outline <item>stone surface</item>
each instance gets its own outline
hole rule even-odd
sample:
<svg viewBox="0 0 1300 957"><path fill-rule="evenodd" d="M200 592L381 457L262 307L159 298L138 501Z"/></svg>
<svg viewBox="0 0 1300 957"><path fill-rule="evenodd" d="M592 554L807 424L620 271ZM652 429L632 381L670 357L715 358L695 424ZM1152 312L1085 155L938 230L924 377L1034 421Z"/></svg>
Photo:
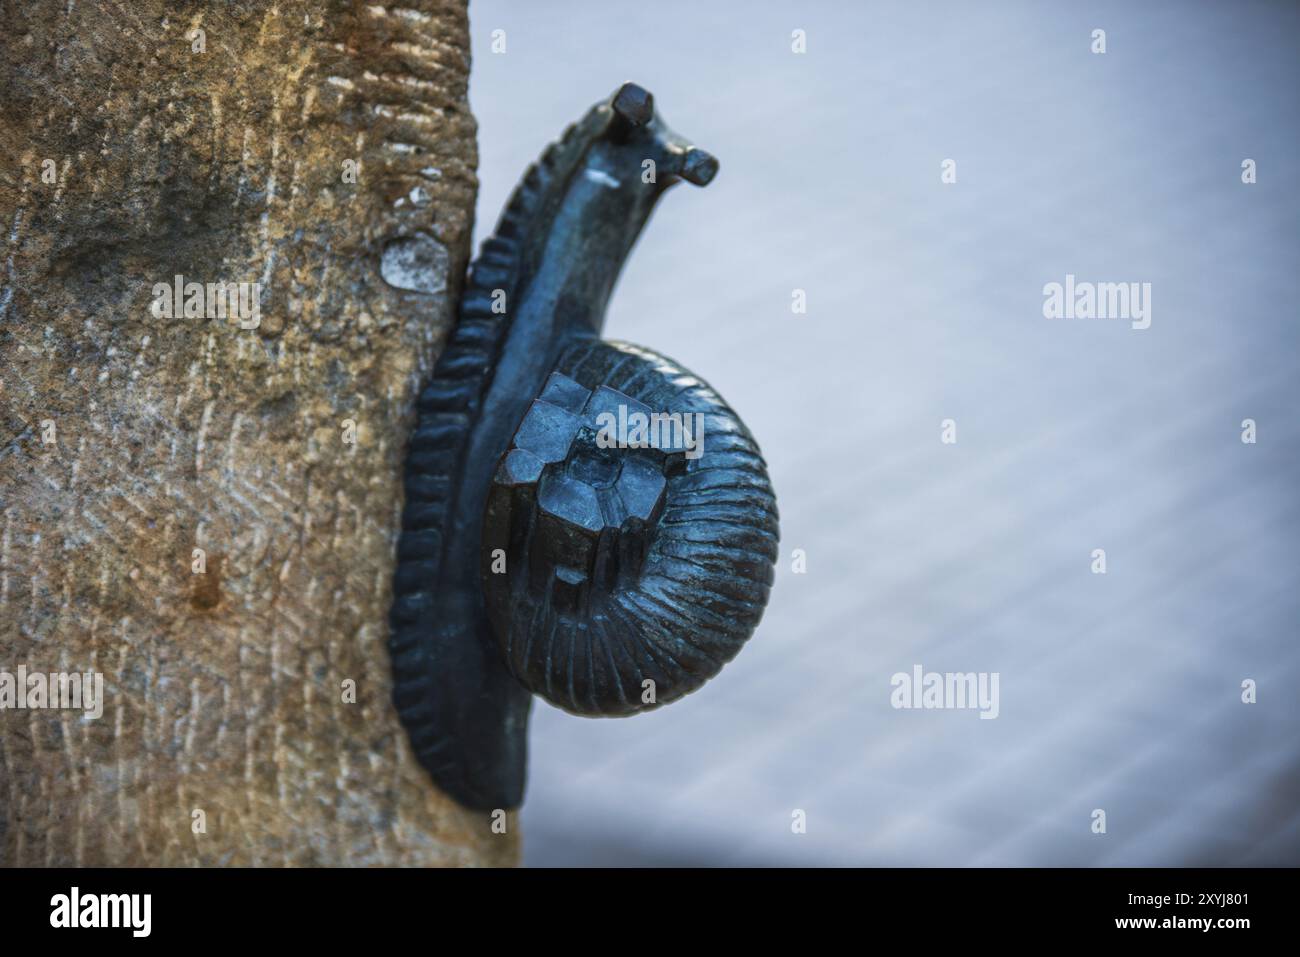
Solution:
<svg viewBox="0 0 1300 957"><path fill-rule="evenodd" d="M399 7L291 2L209 7L139 0L130 4L26 3L9 11L0 46L0 488L0 670L99 671L105 675L105 715L95 722L70 711L0 711L0 862L7 864L503 864L518 856L513 815L506 835L492 834L489 815L465 811L437 791L414 761L392 705L386 624L401 498L401 462L415 391L437 354L466 262L475 188L475 125L467 107L468 24L461 1L410 0ZM260 283L259 321L157 315L154 285L186 281ZM194 833L195 811L203 811L207 833Z"/></svg>

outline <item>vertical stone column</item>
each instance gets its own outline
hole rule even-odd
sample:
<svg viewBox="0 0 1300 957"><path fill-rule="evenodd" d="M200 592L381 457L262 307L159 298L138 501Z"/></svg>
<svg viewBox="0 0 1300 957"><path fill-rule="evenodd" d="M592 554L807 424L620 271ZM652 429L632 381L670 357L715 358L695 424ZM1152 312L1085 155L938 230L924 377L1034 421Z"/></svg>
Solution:
<svg viewBox="0 0 1300 957"><path fill-rule="evenodd" d="M34 1L6 6L0 50L0 672L99 672L105 677L102 718L67 709L0 710L0 863L11 865L505 864L518 857L513 817L505 835L441 795L414 761L390 700L387 613L401 499L401 460L415 392L440 348L467 261L476 184L475 126L466 101L470 47L464 0L406 0L399 6L294 0L199 7L162 0ZM220 316L205 283L244 284L246 311Z"/></svg>

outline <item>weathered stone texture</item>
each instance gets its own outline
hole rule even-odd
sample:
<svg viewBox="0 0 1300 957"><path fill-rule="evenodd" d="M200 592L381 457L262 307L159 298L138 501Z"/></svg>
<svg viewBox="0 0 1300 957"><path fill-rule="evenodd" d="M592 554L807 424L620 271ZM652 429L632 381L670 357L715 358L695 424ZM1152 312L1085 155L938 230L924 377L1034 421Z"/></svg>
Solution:
<svg viewBox="0 0 1300 957"><path fill-rule="evenodd" d="M511 864L517 838L492 834L487 817L462 810L437 792L413 759L391 703L386 619L401 494L401 461L414 393L445 333L467 256L475 187L475 125L467 107L468 23L461 0L409 0L403 7L342 3L4 2L0 40L0 572L0 670L103 671L106 711L97 722L70 711L0 711L0 862L7 864ZM263 283L260 327L245 330L233 319L155 317L153 285L186 280ZM195 548L206 553L206 573L194 574ZM194 811L205 812L207 833L194 834ZM344 701L346 681L355 681L356 704Z"/></svg>

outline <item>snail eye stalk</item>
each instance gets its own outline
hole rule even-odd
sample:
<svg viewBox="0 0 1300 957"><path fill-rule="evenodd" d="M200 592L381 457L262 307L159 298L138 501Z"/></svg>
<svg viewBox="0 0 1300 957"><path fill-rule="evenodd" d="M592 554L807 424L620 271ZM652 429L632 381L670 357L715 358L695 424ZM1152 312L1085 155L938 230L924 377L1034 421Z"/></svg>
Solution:
<svg viewBox="0 0 1300 957"><path fill-rule="evenodd" d="M647 125L654 116L654 102L652 94L634 83L625 83L612 98L611 105L614 117L611 123L611 136L615 138L623 138L633 129Z"/></svg>

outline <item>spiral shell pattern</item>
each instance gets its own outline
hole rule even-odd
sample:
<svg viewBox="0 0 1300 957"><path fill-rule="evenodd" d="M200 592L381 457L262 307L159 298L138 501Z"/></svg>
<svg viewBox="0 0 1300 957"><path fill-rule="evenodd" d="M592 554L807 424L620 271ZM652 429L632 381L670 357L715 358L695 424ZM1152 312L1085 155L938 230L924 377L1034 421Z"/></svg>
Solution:
<svg viewBox="0 0 1300 957"><path fill-rule="evenodd" d="M589 524L557 520L554 488L577 489L593 502L618 495L610 480L588 488L589 470L577 467L578 447L592 438L589 428L541 469L541 460L522 449L527 419L504 457L488 503L483 542L483 577L489 616L508 668L529 689L566 711L589 716L627 715L665 704L696 690L737 654L760 620L772 585L779 535L775 497L760 450L743 422L708 384L666 357L639 346L591 339L567 348L555 371L584 390L611 390L657 412L702 415L703 449L698 457L677 460L632 489L643 500L646 486L659 493L652 513L628 516L635 509L624 502ZM491 555L507 555L506 572L493 564Z"/></svg>

